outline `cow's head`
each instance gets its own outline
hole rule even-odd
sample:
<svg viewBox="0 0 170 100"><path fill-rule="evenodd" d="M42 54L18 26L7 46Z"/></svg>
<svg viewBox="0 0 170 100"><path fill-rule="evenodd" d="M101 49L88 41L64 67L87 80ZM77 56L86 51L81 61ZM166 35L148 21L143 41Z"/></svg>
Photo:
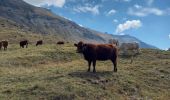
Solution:
<svg viewBox="0 0 170 100"><path fill-rule="evenodd" d="M75 44L73 45L77 47L77 53L83 53L84 49L85 51L86 45L87 44L85 44L81 41L77 44Z"/></svg>

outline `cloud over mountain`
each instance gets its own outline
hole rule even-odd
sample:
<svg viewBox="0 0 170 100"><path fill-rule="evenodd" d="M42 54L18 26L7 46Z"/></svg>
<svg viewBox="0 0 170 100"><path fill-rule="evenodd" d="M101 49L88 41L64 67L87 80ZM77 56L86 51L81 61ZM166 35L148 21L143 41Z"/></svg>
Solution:
<svg viewBox="0 0 170 100"><path fill-rule="evenodd" d="M66 1L64 0L23 0L35 6L39 6L38 7L45 5L52 6L61 7L59 8L63 7Z"/></svg>
<svg viewBox="0 0 170 100"><path fill-rule="evenodd" d="M142 26L142 24L140 20L133 20L129 21L129 20L125 22L126 23L120 24L118 25L116 31L116 33L120 33L126 30L133 29L134 28L138 28Z"/></svg>

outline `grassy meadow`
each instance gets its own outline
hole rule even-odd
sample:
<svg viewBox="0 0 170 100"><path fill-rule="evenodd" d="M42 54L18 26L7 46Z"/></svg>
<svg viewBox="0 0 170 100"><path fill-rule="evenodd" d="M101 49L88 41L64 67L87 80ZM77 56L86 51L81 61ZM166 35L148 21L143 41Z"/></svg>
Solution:
<svg viewBox="0 0 170 100"><path fill-rule="evenodd" d="M0 100L133 100L137 99L148 100L170 100L170 52L166 51L146 49L142 49L140 55L136 56L132 64L130 64L130 58L119 57L118 64L118 73L112 72L113 68L111 61L97 61L96 69L97 73L87 72L86 71L88 67L86 61L84 60L82 55L75 53L76 49L71 42L64 45L49 44L45 44L41 46L29 45L29 47L24 49L20 48L18 44L9 44L9 47L7 51L0 51Z"/></svg>

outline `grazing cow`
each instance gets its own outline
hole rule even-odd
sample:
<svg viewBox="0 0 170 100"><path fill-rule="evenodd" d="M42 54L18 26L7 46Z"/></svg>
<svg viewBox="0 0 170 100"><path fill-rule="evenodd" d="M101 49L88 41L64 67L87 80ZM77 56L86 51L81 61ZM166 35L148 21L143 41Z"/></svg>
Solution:
<svg viewBox="0 0 170 100"><path fill-rule="evenodd" d="M74 44L77 48L77 53L82 53L84 56L85 60L89 61L88 62L88 71L90 71L91 62L93 62L93 72L96 72L95 68L96 64L96 60L111 60L114 66L114 72L117 72L117 60L118 52L117 47L111 44L89 44L83 43L81 40L78 44Z"/></svg>
<svg viewBox="0 0 170 100"><path fill-rule="evenodd" d="M8 41L4 40L3 42L2 40L2 46L4 47L4 51L7 50L8 45Z"/></svg>
<svg viewBox="0 0 170 100"><path fill-rule="evenodd" d="M117 46L119 46L119 41L116 39L109 39L109 43L108 41L109 44L113 44Z"/></svg>
<svg viewBox="0 0 170 100"><path fill-rule="evenodd" d="M57 44L64 44L64 41L58 41Z"/></svg>
<svg viewBox="0 0 170 100"><path fill-rule="evenodd" d="M44 41L40 40L38 42L37 40L36 46L41 45L44 43L42 42Z"/></svg>
<svg viewBox="0 0 170 100"><path fill-rule="evenodd" d="M124 53L128 51L129 50L135 52L136 51L138 55L139 51L139 44L135 42L131 43L122 43L119 49L123 51Z"/></svg>
<svg viewBox="0 0 170 100"><path fill-rule="evenodd" d="M2 42L0 42L0 51L2 48Z"/></svg>
<svg viewBox="0 0 170 100"><path fill-rule="evenodd" d="M24 41L20 41L20 47L24 48L25 45L27 49L28 45L28 40L22 40Z"/></svg>

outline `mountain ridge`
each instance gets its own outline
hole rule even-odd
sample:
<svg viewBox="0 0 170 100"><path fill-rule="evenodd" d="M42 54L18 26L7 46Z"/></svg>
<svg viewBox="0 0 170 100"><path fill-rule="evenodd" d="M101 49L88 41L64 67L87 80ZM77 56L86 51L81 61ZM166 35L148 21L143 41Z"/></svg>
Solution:
<svg viewBox="0 0 170 100"><path fill-rule="evenodd" d="M70 41L75 42L82 40L83 41L88 42L103 43L107 43L109 39L114 38L116 38L120 40L121 43L123 39L124 40L126 39L122 38L119 38L122 36L107 34L100 32L87 28L82 27L77 24L76 23L65 18L57 15L44 8L38 7L33 6L27 3L22 0L1 0L0 5L0 12L3 12L0 14L0 18L1 17L12 20L13 21L20 25L23 29L34 32L34 33L49 34L54 34L61 38L61 39ZM148 48L154 48L156 47L147 44L135 38L135 40L139 42L140 46L143 48L147 47ZM127 42L134 42L131 40L134 40L134 37L130 36L127 37L132 38Z"/></svg>

